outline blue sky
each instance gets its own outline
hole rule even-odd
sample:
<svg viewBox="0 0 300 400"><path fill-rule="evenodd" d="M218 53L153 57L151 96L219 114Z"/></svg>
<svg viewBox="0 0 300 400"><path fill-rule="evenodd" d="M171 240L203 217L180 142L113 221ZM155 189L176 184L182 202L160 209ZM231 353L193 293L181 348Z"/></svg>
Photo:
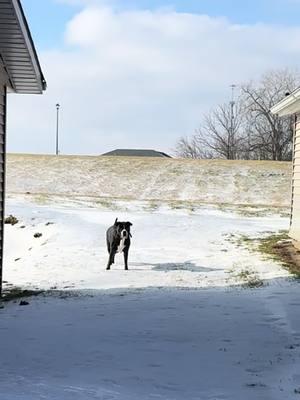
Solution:
<svg viewBox="0 0 300 400"><path fill-rule="evenodd" d="M100 154L118 147L152 148L171 153L179 137L191 135L200 126L203 115L219 104L230 101L230 84L241 84L260 77L269 70L283 68L300 69L300 0L197 0L172 1L148 0L22 0L48 86L46 93L42 96L9 96L8 128L9 132L8 150L12 152L51 153L54 149L56 102L61 103L61 152L69 154Z"/></svg>
<svg viewBox="0 0 300 400"><path fill-rule="evenodd" d="M23 0L22 2L29 25L37 47L44 49L48 47L56 46L61 40L67 21L71 19L75 12L74 7L64 4L60 4L53 0Z"/></svg>
<svg viewBox="0 0 300 400"><path fill-rule="evenodd" d="M154 9L168 7L180 12L203 14L215 17L225 16L233 23L247 24L262 23L281 25L299 25L300 5L300 1L296 0L206 0L180 0L174 1L152 0L122 0L118 5L118 9ZM56 0L23 0L22 2L36 42L39 47L45 48L55 46L61 39L65 29L65 25L78 11L82 7L73 5L60 3Z"/></svg>

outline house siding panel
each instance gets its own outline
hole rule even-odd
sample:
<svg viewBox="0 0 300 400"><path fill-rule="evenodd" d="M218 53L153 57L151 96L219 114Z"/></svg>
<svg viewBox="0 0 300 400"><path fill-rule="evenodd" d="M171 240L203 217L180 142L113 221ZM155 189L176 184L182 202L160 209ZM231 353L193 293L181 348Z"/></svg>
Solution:
<svg viewBox="0 0 300 400"><path fill-rule="evenodd" d="M295 162L294 167L294 173L296 174L300 174L300 163L296 164Z"/></svg>
<svg viewBox="0 0 300 400"><path fill-rule="evenodd" d="M6 92L7 92L5 84L2 82L0 82L0 103L4 106L0 108L0 119L2 122L0 125L0 144L1 142L0 149L0 278L1 276L0 282L2 282L3 253L4 227L5 200L5 158L6 126Z"/></svg>
<svg viewBox="0 0 300 400"><path fill-rule="evenodd" d="M294 150L293 167L292 190L292 212L291 223L290 236L298 242L300 243L300 114L297 114L297 118L295 126Z"/></svg>

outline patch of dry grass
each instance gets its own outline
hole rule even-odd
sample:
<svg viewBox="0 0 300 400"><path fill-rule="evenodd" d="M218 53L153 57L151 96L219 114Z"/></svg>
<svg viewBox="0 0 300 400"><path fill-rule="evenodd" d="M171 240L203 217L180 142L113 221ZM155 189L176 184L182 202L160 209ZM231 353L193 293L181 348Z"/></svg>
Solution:
<svg viewBox="0 0 300 400"><path fill-rule="evenodd" d="M274 260L279 263L289 271L293 275L298 278L300 278L300 251L294 246L292 241L288 235L288 231L281 231L277 233L272 233L260 238L255 237L255 238L244 235L237 236L233 235L226 239L239 246L243 246L252 251L261 253L263 257Z"/></svg>
<svg viewBox="0 0 300 400"><path fill-rule="evenodd" d="M5 218L4 223L7 224L14 226L14 225L18 224L19 220L14 216L13 215L9 215L9 216Z"/></svg>
<svg viewBox="0 0 300 400"><path fill-rule="evenodd" d="M239 270L239 266L238 265L234 265L232 269L228 271L229 275L228 283L229 281L229 283L233 281L239 284L244 288L252 288L250 289L259 288L265 285L264 284L263 280L259 277L257 273L250 268L244 268Z"/></svg>
<svg viewBox="0 0 300 400"><path fill-rule="evenodd" d="M35 296L37 296L43 293L43 291L39 290L24 290L20 288L16 287L11 287L13 288L5 289L3 291L2 298L0 299L2 302L6 302L19 300Z"/></svg>

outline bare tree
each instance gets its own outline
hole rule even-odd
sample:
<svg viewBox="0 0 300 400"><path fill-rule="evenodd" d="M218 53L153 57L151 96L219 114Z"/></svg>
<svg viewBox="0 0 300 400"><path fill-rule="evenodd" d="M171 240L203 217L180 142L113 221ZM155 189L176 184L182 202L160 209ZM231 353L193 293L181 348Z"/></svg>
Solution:
<svg viewBox="0 0 300 400"><path fill-rule="evenodd" d="M194 139L193 135L191 138L185 137L181 137L176 144L175 153L178 157L195 159L202 158L202 154L201 149L198 148L198 145Z"/></svg>
<svg viewBox="0 0 300 400"><path fill-rule="evenodd" d="M187 137L181 137L176 144L175 153L178 157L196 159L208 159L213 158L213 155L205 148L199 142L196 134L189 138Z"/></svg>
<svg viewBox="0 0 300 400"><path fill-rule="evenodd" d="M235 103L220 105L204 116L200 127L191 138L182 138L177 142L176 153L179 157L197 158L253 159L276 160L290 160L292 156L293 130L293 118L289 117L281 118L270 113L270 109L288 93L292 92L300 83L299 72L284 69L267 72L258 82L251 82L241 85L241 95Z"/></svg>
<svg viewBox="0 0 300 400"><path fill-rule="evenodd" d="M241 104L239 101L233 105L229 104L220 105L209 113L205 115L201 126L190 139L186 138L182 138L177 142L176 154L181 157L190 158L212 158L239 159L244 147L243 126L244 117Z"/></svg>
<svg viewBox="0 0 300 400"><path fill-rule="evenodd" d="M245 134L247 138L247 146L248 158L278 160L278 161L291 159L292 152L293 130L293 121L291 117L281 118L270 113L270 109L288 93L292 92L299 84L299 77L297 73L286 69L283 70L271 71L264 75L258 83L251 82L241 86L242 94L242 101L245 108L245 115L247 119L247 126Z"/></svg>
<svg viewBox="0 0 300 400"><path fill-rule="evenodd" d="M204 117L204 122L197 132L197 140L203 147L208 149L217 157L233 160L240 158L240 154L244 146L243 128L243 114L240 102L236 102L233 110L231 104L220 105L214 110Z"/></svg>

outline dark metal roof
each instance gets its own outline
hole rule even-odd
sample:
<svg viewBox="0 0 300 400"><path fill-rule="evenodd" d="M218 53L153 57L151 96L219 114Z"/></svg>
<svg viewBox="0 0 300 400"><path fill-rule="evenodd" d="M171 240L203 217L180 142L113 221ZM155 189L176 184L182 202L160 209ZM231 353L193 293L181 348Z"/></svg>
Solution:
<svg viewBox="0 0 300 400"><path fill-rule="evenodd" d="M102 155L105 156L121 156L142 157L156 157L171 158L167 153L161 152L153 150L143 149L117 149L104 154Z"/></svg>
<svg viewBox="0 0 300 400"><path fill-rule="evenodd" d="M32 38L20 0L0 0L0 55L2 63L8 75L11 87L15 93L41 94L46 88L46 82L43 75Z"/></svg>

